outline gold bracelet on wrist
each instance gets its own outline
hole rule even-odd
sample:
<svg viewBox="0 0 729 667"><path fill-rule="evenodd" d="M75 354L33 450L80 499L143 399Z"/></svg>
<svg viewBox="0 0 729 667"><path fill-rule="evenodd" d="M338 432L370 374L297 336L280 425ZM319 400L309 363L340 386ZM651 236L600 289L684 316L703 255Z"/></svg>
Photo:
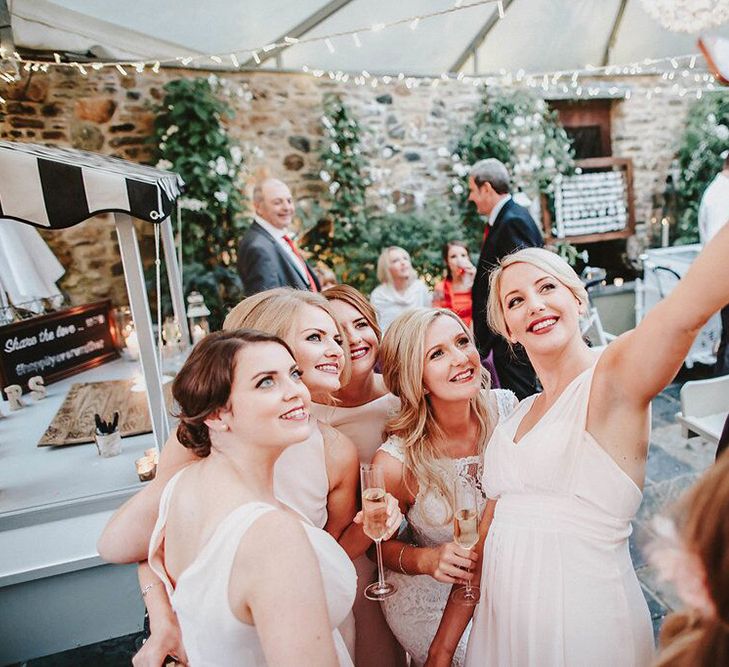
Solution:
<svg viewBox="0 0 729 667"><path fill-rule="evenodd" d="M405 569L403 566L402 559L403 554L406 547L409 546L407 543L404 543L401 548L401 549L399 553L398 562L399 568L402 573L406 575L410 575L409 574Z"/></svg>

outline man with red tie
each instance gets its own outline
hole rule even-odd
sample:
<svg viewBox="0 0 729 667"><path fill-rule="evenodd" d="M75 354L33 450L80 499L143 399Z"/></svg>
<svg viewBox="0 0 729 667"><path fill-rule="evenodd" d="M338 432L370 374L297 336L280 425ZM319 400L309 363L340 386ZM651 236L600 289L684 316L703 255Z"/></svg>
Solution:
<svg viewBox="0 0 729 667"><path fill-rule="evenodd" d="M276 179L268 179L256 185L253 192L253 204L256 215L252 224L240 242L238 249L237 267L241 278L246 296L277 287L288 286L293 288L318 292L320 288L318 281L311 267L307 264L293 240L286 232L294 216L294 206L291 192L285 183Z"/></svg>
<svg viewBox="0 0 729 667"><path fill-rule="evenodd" d="M489 216L472 290L473 325L476 344L483 359L492 351L494 363L501 386L514 392L520 400L538 391L536 375L523 349L510 347L507 341L489 328L486 319L486 308L489 292L489 274L502 257L523 247L543 247L543 237L528 210L514 201L509 193L510 177L505 165L497 159L489 158L476 163L471 167L469 179L469 200L475 204L479 214Z"/></svg>

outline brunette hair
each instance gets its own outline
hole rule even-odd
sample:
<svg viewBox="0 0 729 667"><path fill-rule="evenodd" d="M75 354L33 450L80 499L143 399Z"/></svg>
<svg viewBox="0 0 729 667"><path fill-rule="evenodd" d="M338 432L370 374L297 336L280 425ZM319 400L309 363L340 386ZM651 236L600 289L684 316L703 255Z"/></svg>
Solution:
<svg viewBox="0 0 729 667"><path fill-rule="evenodd" d="M473 335L457 315L450 310L437 308L414 308L402 313L388 328L382 341L381 354L384 381L389 391L400 399L401 405L399 412L387 421L386 435L398 437L403 443L405 459L404 481L409 491L414 492L411 482L415 480L421 488L435 488L447 502L447 506L453 511L453 491L444 480L449 478L442 471L442 455L437 443L443 439L443 432L432 411L423 382L425 359L425 338L429 328L438 318L449 317L456 321L473 344ZM470 401L471 407L479 422L478 455L482 455L491 432L497 421L496 410L489 399L490 377L484 367L480 366L482 390Z"/></svg>
<svg viewBox="0 0 729 667"><path fill-rule="evenodd" d="M696 665L708 667L729 665L729 519L729 455L723 454L718 460L688 492L679 500L675 512L679 536L684 547L693 555L697 556L702 566L706 591L713 607L713 613L681 612L669 616L661 632L661 643L663 647L655 663L656 667L692 667Z"/></svg>
<svg viewBox="0 0 729 667"><path fill-rule="evenodd" d="M453 278L448 261L448 255L451 247L460 247L466 250L467 254L470 252L466 243L460 240L453 240L445 243L442 248L442 258L445 266L446 272L446 280L453 280Z"/></svg>
<svg viewBox="0 0 729 667"><path fill-rule="evenodd" d="M196 344L187 360L175 378L172 387L172 394L179 408L176 415L179 419L177 438L182 445L192 450L196 456L203 458L209 456L211 446L210 435L205 420L229 403L236 367L236 358L239 351L252 344L275 343L284 347L294 359L291 348L278 336L250 329L210 333Z"/></svg>
<svg viewBox="0 0 729 667"><path fill-rule="evenodd" d="M367 322L369 326L374 332L378 341L381 342L382 334L380 327L377 321L376 313L373 307L363 294L355 288L345 284L339 284L325 290L322 294L328 301L342 301L357 310Z"/></svg>

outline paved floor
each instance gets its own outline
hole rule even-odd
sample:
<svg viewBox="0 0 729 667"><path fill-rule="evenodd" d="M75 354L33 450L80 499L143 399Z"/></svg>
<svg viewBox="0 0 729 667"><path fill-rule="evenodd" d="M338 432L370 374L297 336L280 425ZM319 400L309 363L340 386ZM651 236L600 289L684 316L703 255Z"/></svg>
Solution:
<svg viewBox="0 0 729 667"><path fill-rule="evenodd" d="M694 482L701 472L713 462L715 447L698 438L687 440L681 437L680 428L675 421L675 413L679 411L679 390L685 380L708 377L707 367L696 367L688 372L685 368L675 381L653 401L651 446L649 451L643 502L634 523L634 532L630 539L630 547L634 565L650 608L656 634L666 614L680 606L675 594L671 587L657 580L655 572L646 562L643 549L653 536L649 521L655 514L675 501L684 490ZM141 636L129 635L89 646L30 661L13 667L79 667L83 666L126 667L141 643Z"/></svg>

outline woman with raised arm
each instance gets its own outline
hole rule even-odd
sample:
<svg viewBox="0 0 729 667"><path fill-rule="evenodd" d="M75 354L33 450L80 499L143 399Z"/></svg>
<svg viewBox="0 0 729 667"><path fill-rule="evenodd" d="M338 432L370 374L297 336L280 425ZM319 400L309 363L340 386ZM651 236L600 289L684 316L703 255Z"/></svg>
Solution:
<svg viewBox="0 0 729 667"><path fill-rule="evenodd" d="M677 373L696 335L708 318L729 300L729 229L727 225L700 255L674 290L633 330L613 341L601 354L587 347L580 334L579 317L588 302L583 286L572 269L557 256L543 249L524 249L504 258L492 275L488 312L490 325L513 343L523 345L538 375L543 392L523 400L513 415L497 427L485 457L484 489L491 500L481 526L486 536L481 569L482 598L473 622L466 663L472 667L487 665L610 665L649 665L654 648L650 616L627 550L632 520L641 502L649 437L650 402ZM449 604L431 649L429 665L447 665L471 612Z"/></svg>
<svg viewBox="0 0 729 667"><path fill-rule="evenodd" d="M470 328L472 321L472 302L471 291L476 273L476 269L471 262L467 245L463 241L453 240L445 243L442 249L442 255L446 274L444 279L435 284L433 292L433 306L453 310Z"/></svg>
<svg viewBox="0 0 729 667"><path fill-rule="evenodd" d="M388 392L381 375L374 370L379 354L381 335L373 307L359 291L349 285L335 285L323 292L332 313L345 334L349 347L351 362L351 376L349 382L333 395L333 400L325 404L312 404L312 415L350 438L357 448L360 463L370 463L376 451L383 441L385 422L399 409L399 400ZM365 598L363 589L372 582L376 572L376 564L365 555L354 560L358 576L357 596L353 608L356 624L355 661L358 667L397 667L405 664L405 653L396 640L386 622L380 605Z"/></svg>
<svg viewBox="0 0 729 667"><path fill-rule="evenodd" d="M360 557L371 544L359 525L351 523L357 508L358 460L356 449L349 439L328 425L316 422L308 439L286 450L275 466L274 486L278 499L299 511L319 527L324 528L338 540L352 558ZM277 335L289 343L300 361L304 383L316 400L325 401L340 388L340 377L349 378L349 356L342 351L343 333L331 314L326 300L320 295L287 288L277 288L247 298L232 310L224 324L224 329L253 328ZM194 461L192 454L172 437L162 452L156 479L117 511L105 529L98 543L99 554L109 562L134 562L143 560L157 513L158 500L165 483L176 471ZM157 666L176 643L178 634L164 594L157 588L149 588L156 582L154 577L144 565L140 570L140 582L150 614L151 637L140 653L134 665ZM354 622L350 619L342 630L348 646L354 651ZM400 520L395 502L390 503L390 526L394 530Z"/></svg>
<svg viewBox="0 0 729 667"><path fill-rule="evenodd" d="M337 627L348 614L355 595L355 571L348 557L331 536L275 498L273 486L274 463L286 448L307 438L312 428L308 412L310 398L290 349L281 339L254 330L213 333L198 343L173 383L173 395L179 407L178 441L200 460L175 474L165 486L149 548L149 564L164 585L178 619L190 666L203 665L261 667L271 664L307 664L345 667L353 664Z"/></svg>
<svg viewBox="0 0 729 667"><path fill-rule="evenodd" d="M384 337L381 351L385 384L401 402L401 409L387 424L388 438L373 460L385 469L386 488L396 496L407 519L409 535L382 544L384 561L391 571L389 577L398 588L398 594L381 601L387 620L396 637L411 656L414 665L422 665L444 609L452 584L470 578L466 570L474 565L475 554L454 542L453 486L459 475L480 480L486 444L497 421L513 409L517 400L510 391L490 390L488 374L483 369L470 332L453 312L443 309L418 308L405 313L395 320ZM456 664L461 665L465 649L465 639L456 653ZM479 503L482 508L485 501L479 492Z"/></svg>

